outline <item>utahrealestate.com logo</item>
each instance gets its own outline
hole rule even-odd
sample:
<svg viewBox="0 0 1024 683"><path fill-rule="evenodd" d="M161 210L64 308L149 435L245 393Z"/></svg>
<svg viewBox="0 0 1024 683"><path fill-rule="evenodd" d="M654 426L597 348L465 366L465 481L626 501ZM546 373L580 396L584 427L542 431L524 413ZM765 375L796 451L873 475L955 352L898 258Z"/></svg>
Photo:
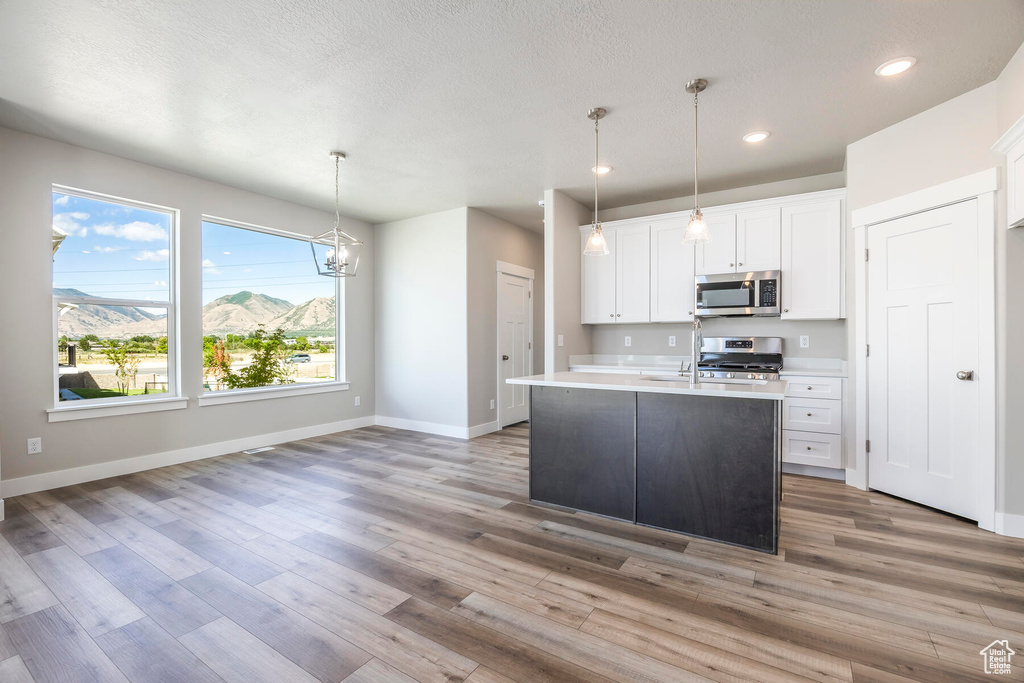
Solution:
<svg viewBox="0 0 1024 683"><path fill-rule="evenodd" d="M1007 675L1011 673L1011 657L1016 653L1011 649L1007 640L996 640L980 651L984 659L984 670L986 674Z"/></svg>

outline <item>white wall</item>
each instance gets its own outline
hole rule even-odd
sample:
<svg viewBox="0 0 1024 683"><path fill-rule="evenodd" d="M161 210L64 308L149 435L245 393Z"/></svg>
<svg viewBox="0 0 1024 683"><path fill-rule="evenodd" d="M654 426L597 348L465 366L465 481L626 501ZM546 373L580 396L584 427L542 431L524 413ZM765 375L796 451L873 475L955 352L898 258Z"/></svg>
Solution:
<svg viewBox="0 0 1024 683"><path fill-rule="evenodd" d="M344 228L366 242L358 276L346 282L346 339L350 391L223 405L198 407L196 399L202 391L201 266L201 215L205 213L310 235L329 229L335 219L331 214L173 172L49 140L0 128L0 307L0 388L0 448L3 454L2 475L5 480L328 423L372 415L374 402L373 282L375 265L373 232L366 223L344 219ZM191 399L185 410L49 423L45 410L53 404L53 376L50 263L51 185L55 183L180 209L180 316L182 392ZM26 456L26 438L42 437L43 455ZM353 407L354 395L362 396L362 407Z"/></svg>
<svg viewBox="0 0 1024 683"><path fill-rule="evenodd" d="M376 226L376 264L375 295L376 327L376 415L402 420L460 428L468 427L467 266L467 208L461 208Z"/></svg>
<svg viewBox="0 0 1024 683"><path fill-rule="evenodd" d="M1024 57L1020 51L999 79L849 145L847 153L848 204L850 211L994 167L1005 167L1005 159L990 149L1004 130L1002 121L1012 122L1024 114L1024 99L1018 95L1024 88ZM1024 284L1020 266L1024 261L1024 233L1006 230L1005 190L996 195L999 206L995 231L996 266L997 348L997 511L1024 514L1024 429L1017 417L1024 408L1024 398L1019 389L1024 379L1024 368L1018 352L1024 339L1024 309L1013 302ZM850 280L848 310L852 311L853 286ZM857 364L856 354L851 354L851 367ZM853 273L852 259L847 272Z"/></svg>
<svg viewBox="0 0 1024 683"><path fill-rule="evenodd" d="M568 356L591 353L591 326L581 325L581 246L579 225L592 220L593 212L557 190L545 190L544 264L545 272L545 372L568 371ZM557 346L557 335L563 335L564 344L561 348Z"/></svg>
<svg viewBox="0 0 1024 683"><path fill-rule="evenodd" d="M490 400L498 397L497 344L497 281L496 262L501 261L529 268L535 271L533 306L533 332L534 372L542 372L544 356L544 247L542 235L516 226L471 207L468 212L468 248L467 252L468 302L468 384L469 426L476 426L494 422L497 418L497 411L490 408Z"/></svg>

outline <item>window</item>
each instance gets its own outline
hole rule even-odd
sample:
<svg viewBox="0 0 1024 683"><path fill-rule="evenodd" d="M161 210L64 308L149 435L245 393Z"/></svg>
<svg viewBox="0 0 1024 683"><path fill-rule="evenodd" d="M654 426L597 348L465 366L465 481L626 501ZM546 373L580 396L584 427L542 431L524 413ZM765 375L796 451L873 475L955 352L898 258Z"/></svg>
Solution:
<svg viewBox="0 0 1024 683"><path fill-rule="evenodd" d="M203 366L205 392L211 397L227 391L303 385L335 388L344 371L340 373L338 340L342 338L338 301L342 286L340 280L317 275L306 237L210 218L203 222Z"/></svg>
<svg viewBox="0 0 1024 683"><path fill-rule="evenodd" d="M117 403L178 396L175 367L176 341L174 282L176 211L169 209L55 186L52 192L52 274L57 356L55 403L63 407Z"/></svg>

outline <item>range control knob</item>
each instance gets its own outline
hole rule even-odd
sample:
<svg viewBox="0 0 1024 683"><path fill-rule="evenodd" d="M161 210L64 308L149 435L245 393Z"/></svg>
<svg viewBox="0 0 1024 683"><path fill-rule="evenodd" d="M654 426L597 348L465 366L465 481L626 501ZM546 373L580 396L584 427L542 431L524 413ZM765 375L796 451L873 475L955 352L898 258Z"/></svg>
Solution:
<svg viewBox="0 0 1024 683"><path fill-rule="evenodd" d="M748 373L747 375L747 379L757 379L757 377L756 375L752 373Z"/></svg>
<svg viewBox="0 0 1024 683"><path fill-rule="evenodd" d="M758 374L757 377L758 380L763 380L765 379L765 375L763 374Z"/></svg>
<svg viewBox="0 0 1024 683"><path fill-rule="evenodd" d="M728 374L727 372L726 378L730 379L734 378L734 373L730 372Z"/></svg>

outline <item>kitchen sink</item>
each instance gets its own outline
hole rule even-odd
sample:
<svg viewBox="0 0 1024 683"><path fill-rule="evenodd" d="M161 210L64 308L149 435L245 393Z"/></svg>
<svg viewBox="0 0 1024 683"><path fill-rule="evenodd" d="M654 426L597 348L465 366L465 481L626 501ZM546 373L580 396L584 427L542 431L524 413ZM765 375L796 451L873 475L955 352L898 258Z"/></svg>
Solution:
<svg viewBox="0 0 1024 683"><path fill-rule="evenodd" d="M723 378L708 378L700 380L699 384L730 384L753 385L766 385L768 380L760 380L741 378L735 378L731 379ZM671 375L665 375L661 376L641 376L641 380L654 381L658 381L689 382L689 376Z"/></svg>

